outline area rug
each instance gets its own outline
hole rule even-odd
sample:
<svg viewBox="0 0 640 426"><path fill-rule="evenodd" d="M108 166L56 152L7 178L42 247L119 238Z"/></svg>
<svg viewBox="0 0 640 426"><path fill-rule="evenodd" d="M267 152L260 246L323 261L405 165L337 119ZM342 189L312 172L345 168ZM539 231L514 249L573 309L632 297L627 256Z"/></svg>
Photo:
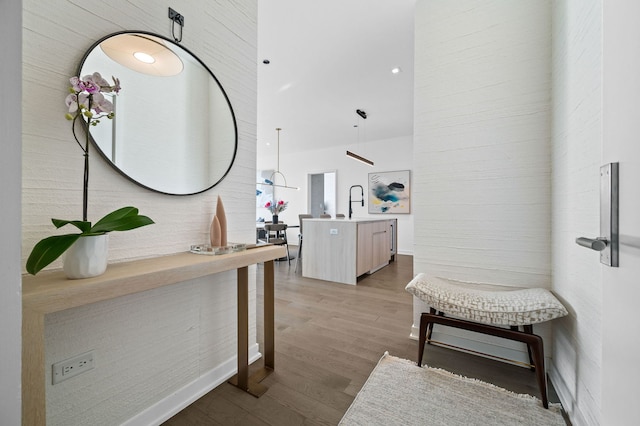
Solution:
<svg viewBox="0 0 640 426"><path fill-rule="evenodd" d="M544 409L540 400L530 395L517 394L491 384L453 374L444 370L427 367L418 367L415 362L391 356L387 352L382 357L340 422L344 426L360 425L364 426L381 425L481 425L485 426L502 425L551 425L566 426L559 404L550 404L550 409Z"/></svg>

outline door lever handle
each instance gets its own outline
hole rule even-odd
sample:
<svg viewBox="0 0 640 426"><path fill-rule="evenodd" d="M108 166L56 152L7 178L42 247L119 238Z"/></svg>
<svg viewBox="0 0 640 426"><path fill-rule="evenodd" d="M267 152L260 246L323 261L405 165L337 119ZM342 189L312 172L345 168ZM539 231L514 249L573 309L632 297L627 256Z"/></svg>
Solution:
<svg viewBox="0 0 640 426"><path fill-rule="evenodd" d="M599 237L595 239L588 238L584 237L576 238L576 243L581 246L589 248L596 251L603 251L607 247L608 243L606 238Z"/></svg>
<svg viewBox="0 0 640 426"><path fill-rule="evenodd" d="M600 168L600 232L598 237L594 239L583 237L576 238L576 243L581 246L586 247L599 252L600 262L605 265L613 267L619 267L619 163L608 163Z"/></svg>

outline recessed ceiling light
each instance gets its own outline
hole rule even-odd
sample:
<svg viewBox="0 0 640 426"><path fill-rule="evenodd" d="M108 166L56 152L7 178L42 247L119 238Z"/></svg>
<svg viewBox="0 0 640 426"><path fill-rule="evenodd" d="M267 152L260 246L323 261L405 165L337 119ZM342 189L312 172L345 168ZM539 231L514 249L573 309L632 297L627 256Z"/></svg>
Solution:
<svg viewBox="0 0 640 426"><path fill-rule="evenodd" d="M391 71L393 74L397 74L401 72L402 72L402 69L400 67L396 67L391 70Z"/></svg>

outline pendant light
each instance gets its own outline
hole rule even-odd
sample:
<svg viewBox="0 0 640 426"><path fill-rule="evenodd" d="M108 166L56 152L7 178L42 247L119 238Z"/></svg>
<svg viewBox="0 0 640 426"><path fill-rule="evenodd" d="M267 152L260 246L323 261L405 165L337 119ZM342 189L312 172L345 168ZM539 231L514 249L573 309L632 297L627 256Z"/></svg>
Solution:
<svg viewBox="0 0 640 426"><path fill-rule="evenodd" d="M374 166L374 162L364 157L347 150L346 153L347 157L351 158L357 161L361 162L370 166ZM367 118L367 116L366 112L360 109L356 110L357 115L363 119L363 120ZM359 136L360 132L359 127L359 121L358 124L354 127L358 127L358 135L357 140L359 143Z"/></svg>
<svg viewBox="0 0 640 426"><path fill-rule="evenodd" d="M277 134L277 165L276 170L272 174L269 179L265 179L264 182L257 182L258 185L266 185L276 187L299 190L299 187L289 186L287 184L286 178L283 173L280 172L279 165L279 154L280 134L281 128L276 128ZM284 185L276 184L275 179L276 175L280 175L284 181Z"/></svg>
<svg viewBox="0 0 640 426"><path fill-rule="evenodd" d="M367 159L352 152L347 150L346 153L347 156L353 159L361 162L368 165L373 166L374 164L372 161Z"/></svg>

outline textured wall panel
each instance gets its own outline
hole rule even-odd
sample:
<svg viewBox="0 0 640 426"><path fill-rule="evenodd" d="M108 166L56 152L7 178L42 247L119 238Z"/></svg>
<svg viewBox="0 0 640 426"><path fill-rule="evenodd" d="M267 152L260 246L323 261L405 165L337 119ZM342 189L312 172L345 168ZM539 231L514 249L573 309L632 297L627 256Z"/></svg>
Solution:
<svg viewBox="0 0 640 426"><path fill-rule="evenodd" d="M255 156L257 79L256 74L256 0L215 2L193 2L175 6L189 23L185 28L182 44L202 59L216 75L230 98L238 123L239 145L235 164L223 182L215 188L200 195L181 197L158 194L137 186L121 176L94 152L90 159L89 220L96 220L108 212L125 205L134 205L155 221L155 225L124 233L113 233L110 243L109 260L115 261L173 253L184 250L195 241L200 241L208 229L215 207L216 196L220 195L230 216L229 237L231 241L252 241L254 237ZM83 54L95 40L109 33L121 30L140 29L171 36L166 6L149 1L130 2L120 1L115 5L94 5L90 7L79 1L52 4L28 0L24 4L24 54L23 77L24 84L23 121L23 263L37 241L56 232L50 221L50 217L79 219L82 211L82 153L73 140L68 121L64 119L68 78L73 75ZM56 261L50 268L60 267L62 262ZM127 81L122 81L123 92Z"/></svg>
<svg viewBox="0 0 640 426"><path fill-rule="evenodd" d="M601 265L596 253L577 246L574 241L577 236L599 236L599 170L601 158L602 127L602 5L600 1L563 0L553 3L553 201L553 289L569 308L570 316L555 322L552 379L574 424L600 424L601 396L602 329L601 325L602 299Z"/></svg>
<svg viewBox="0 0 640 426"><path fill-rule="evenodd" d="M81 425L120 424L169 396L236 355L235 303L235 273L228 273L64 312L47 317L47 370L50 375L50 364L89 350L95 350L96 369L54 386L47 376L48 424ZM94 220L121 206L136 205L157 224L128 232L110 234L110 263L186 251L190 243L205 242L218 194L222 197L228 217L229 241L249 242L255 239L254 216L255 207L257 2L253 0L185 1L172 6L185 16L186 24L182 44L198 56L214 73L229 96L238 124L239 145L235 164L223 182L212 190L199 195L178 197L158 194L139 187L122 177L95 153L90 158L89 220ZM137 28L171 37L166 7L149 0L88 4L77 0L49 3L32 0L23 3L23 111L22 242L23 263L37 241L55 232L50 217L80 219L82 207L82 153L73 140L68 121L64 119L68 78L73 75L82 56L95 40L109 33ZM252 315L250 339L255 342L255 320ZM255 307L255 289L251 289L251 306ZM61 267L58 260L50 268ZM123 92L128 83L122 80Z"/></svg>
<svg viewBox="0 0 640 426"><path fill-rule="evenodd" d="M88 350L94 350L95 369L56 385L51 385L51 370L47 368L47 412L48 424L119 424L138 413L141 407L146 407L175 390L177 384L183 385L198 378L198 346L200 342L199 307L201 292L199 287L192 283L186 283L49 315L46 320L46 366ZM221 306L221 300L208 302Z"/></svg>
<svg viewBox="0 0 640 426"><path fill-rule="evenodd" d="M469 280L495 282L518 286L550 286L550 10L548 1L463 1L449 2L423 1L418 3L416 22L414 172L415 210L415 271Z"/></svg>
<svg viewBox="0 0 640 426"><path fill-rule="evenodd" d="M414 271L471 281L490 282L523 287L551 287L551 167L550 163L551 29L550 3L546 1L471 0L450 2L422 0L417 2L415 26L415 62L413 210L415 223L414 244ZM414 304L414 335L420 314L427 306L417 300ZM510 357L508 343L502 348L495 347L491 352ZM490 343L488 339L467 333L463 338L483 340L477 347ZM538 332L549 338L549 330L543 326Z"/></svg>

